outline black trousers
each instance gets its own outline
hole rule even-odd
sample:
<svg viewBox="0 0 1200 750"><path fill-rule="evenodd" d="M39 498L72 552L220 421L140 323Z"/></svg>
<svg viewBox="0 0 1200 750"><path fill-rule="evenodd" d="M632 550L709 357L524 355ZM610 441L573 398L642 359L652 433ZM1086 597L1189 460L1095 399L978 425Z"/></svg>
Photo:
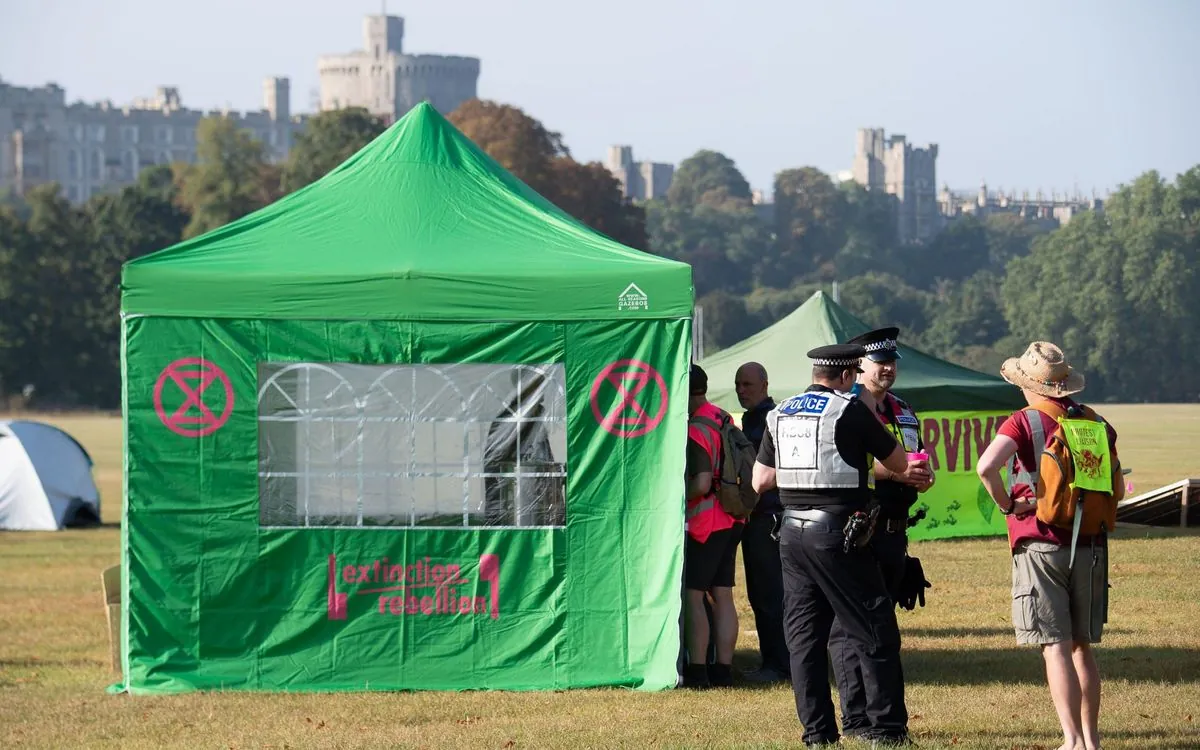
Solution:
<svg viewBox="0 0 1200 750"><path fill-rule="evenodd" d="M851 647L846 630L836 618L830 634L829 645L835 681L838 689L842 712L842 733L847 734L859 734L867 732L871 726L866 713L867 704L861 665L856 651ZM907 544L906 530L890 533L878 527L869 546L878 564L892 602L896 602L900 583L903 578Z"/></svg>
<svg viewBox="0 0 1200 750"><path fill-rule="evenodd" d="M786 676L790 670L790 659L783 628L783 575L778 542L771 537L776 518L775 514L753 513L748 520L742 538L742 552L748 599L755 618L762 667L775 670Z"/></svg>
<svg viewBox="0 0 1200 750"><path fill-rule="evenodd" d="M902 738L907 736L907 713L904 700L904 683L899 653L900 639L893 604L874 556L869 548L844 552L842 528L810 523L801 529L788 519L781 529L781 558L784 580L785 630L791 658L791 670L796 706L805 742L837 741L838 731L828 678L829 667L828 640L835 618L841 620L849 646L858 653L870 727L863 735L870 738Z"/></svg>

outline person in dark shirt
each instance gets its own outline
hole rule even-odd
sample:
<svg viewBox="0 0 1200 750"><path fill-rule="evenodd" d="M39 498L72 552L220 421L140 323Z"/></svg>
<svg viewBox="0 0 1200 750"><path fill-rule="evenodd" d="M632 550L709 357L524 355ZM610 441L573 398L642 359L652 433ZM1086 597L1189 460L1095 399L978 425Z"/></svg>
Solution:
<svg viewBox="0 0 1200 750"><path fill-rule="evenodd" d="M895 609L869 546L846 544L847 521L871 503L868 474L874 470L874 456L890 471L903 472L908 465L904 448L890 435L873 413L874 400L867 394L861 399L846 392L854 385L865 351L862 346L832 345L811 350L808 355L813 361L813 384L804 392L782 402L768 414L766 429L754 469L753 486L760 493L778 486L784 517L779 539L784 582L785 627L797 713L803 727L803 741L810 744L837 743L839 736L829 683L828 637L835 617L843 623L850 646L860 654L869 728L861 736L878 743L905 743L909 738Z"/></svg>
<svg viewBox="0 0 1200 750"><path fill-rule="evenodd" d="M782 510L778 490L772 489L762 494L743 531L742 552L748 599L755 618L761 661L759 669L742 675L749 682L769 682L790 680L790 661L783 630L783 582L778 540L774 532ZM775 403L768 393L768 377L765 368L758 362L748 362L739 367L735 375L735 390L741 406L745 409L741 422L741 429L757 450L760 446L766 427L766 415L775 408Z"/></svg>

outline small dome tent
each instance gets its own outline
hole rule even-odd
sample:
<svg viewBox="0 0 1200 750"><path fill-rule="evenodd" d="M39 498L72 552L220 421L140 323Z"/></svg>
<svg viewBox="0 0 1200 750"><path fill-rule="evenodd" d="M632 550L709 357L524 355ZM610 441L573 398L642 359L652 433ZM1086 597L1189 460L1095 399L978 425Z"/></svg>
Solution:
<svg viewBox="0 0 1200 750"><path fill-rule="evenodd" d="M100 497L91 472L93 462L83 447L67 433L52 425L31 421L16 420L0 422L0 530L57 530L69 527L99 524L100 512Z"/></svg>

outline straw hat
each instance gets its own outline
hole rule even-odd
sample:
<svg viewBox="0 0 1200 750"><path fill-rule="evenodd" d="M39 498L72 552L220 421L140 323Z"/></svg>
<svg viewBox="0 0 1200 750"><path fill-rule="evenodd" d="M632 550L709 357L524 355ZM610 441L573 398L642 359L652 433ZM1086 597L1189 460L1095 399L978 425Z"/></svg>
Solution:
<svg viewBox="0 0 1200 750"><path fill-rule="evenodd" d="M1003 363L1000 373L1006 381L1020 388L1048 397L1065 397L1082 391L1085 386L1085 379L1082 374L1073 370L1059 347L1049 342L1038 341L1032 343L1020 357L1010 358Z"/></svg>

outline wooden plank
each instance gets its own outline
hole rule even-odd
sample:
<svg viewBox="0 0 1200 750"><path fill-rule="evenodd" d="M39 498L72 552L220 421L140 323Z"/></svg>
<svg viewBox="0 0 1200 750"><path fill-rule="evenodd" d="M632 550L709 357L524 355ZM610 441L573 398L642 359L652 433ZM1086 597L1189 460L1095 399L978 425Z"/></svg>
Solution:
<svg viewBox="0 0 1200 750"><path fill-rule="evenodd" d="M1189 491L1191 487L1191 482L1189 481L1182 486L1181 490L1180 513L1180 526L1186 528L1188 524Z"/></svg>

